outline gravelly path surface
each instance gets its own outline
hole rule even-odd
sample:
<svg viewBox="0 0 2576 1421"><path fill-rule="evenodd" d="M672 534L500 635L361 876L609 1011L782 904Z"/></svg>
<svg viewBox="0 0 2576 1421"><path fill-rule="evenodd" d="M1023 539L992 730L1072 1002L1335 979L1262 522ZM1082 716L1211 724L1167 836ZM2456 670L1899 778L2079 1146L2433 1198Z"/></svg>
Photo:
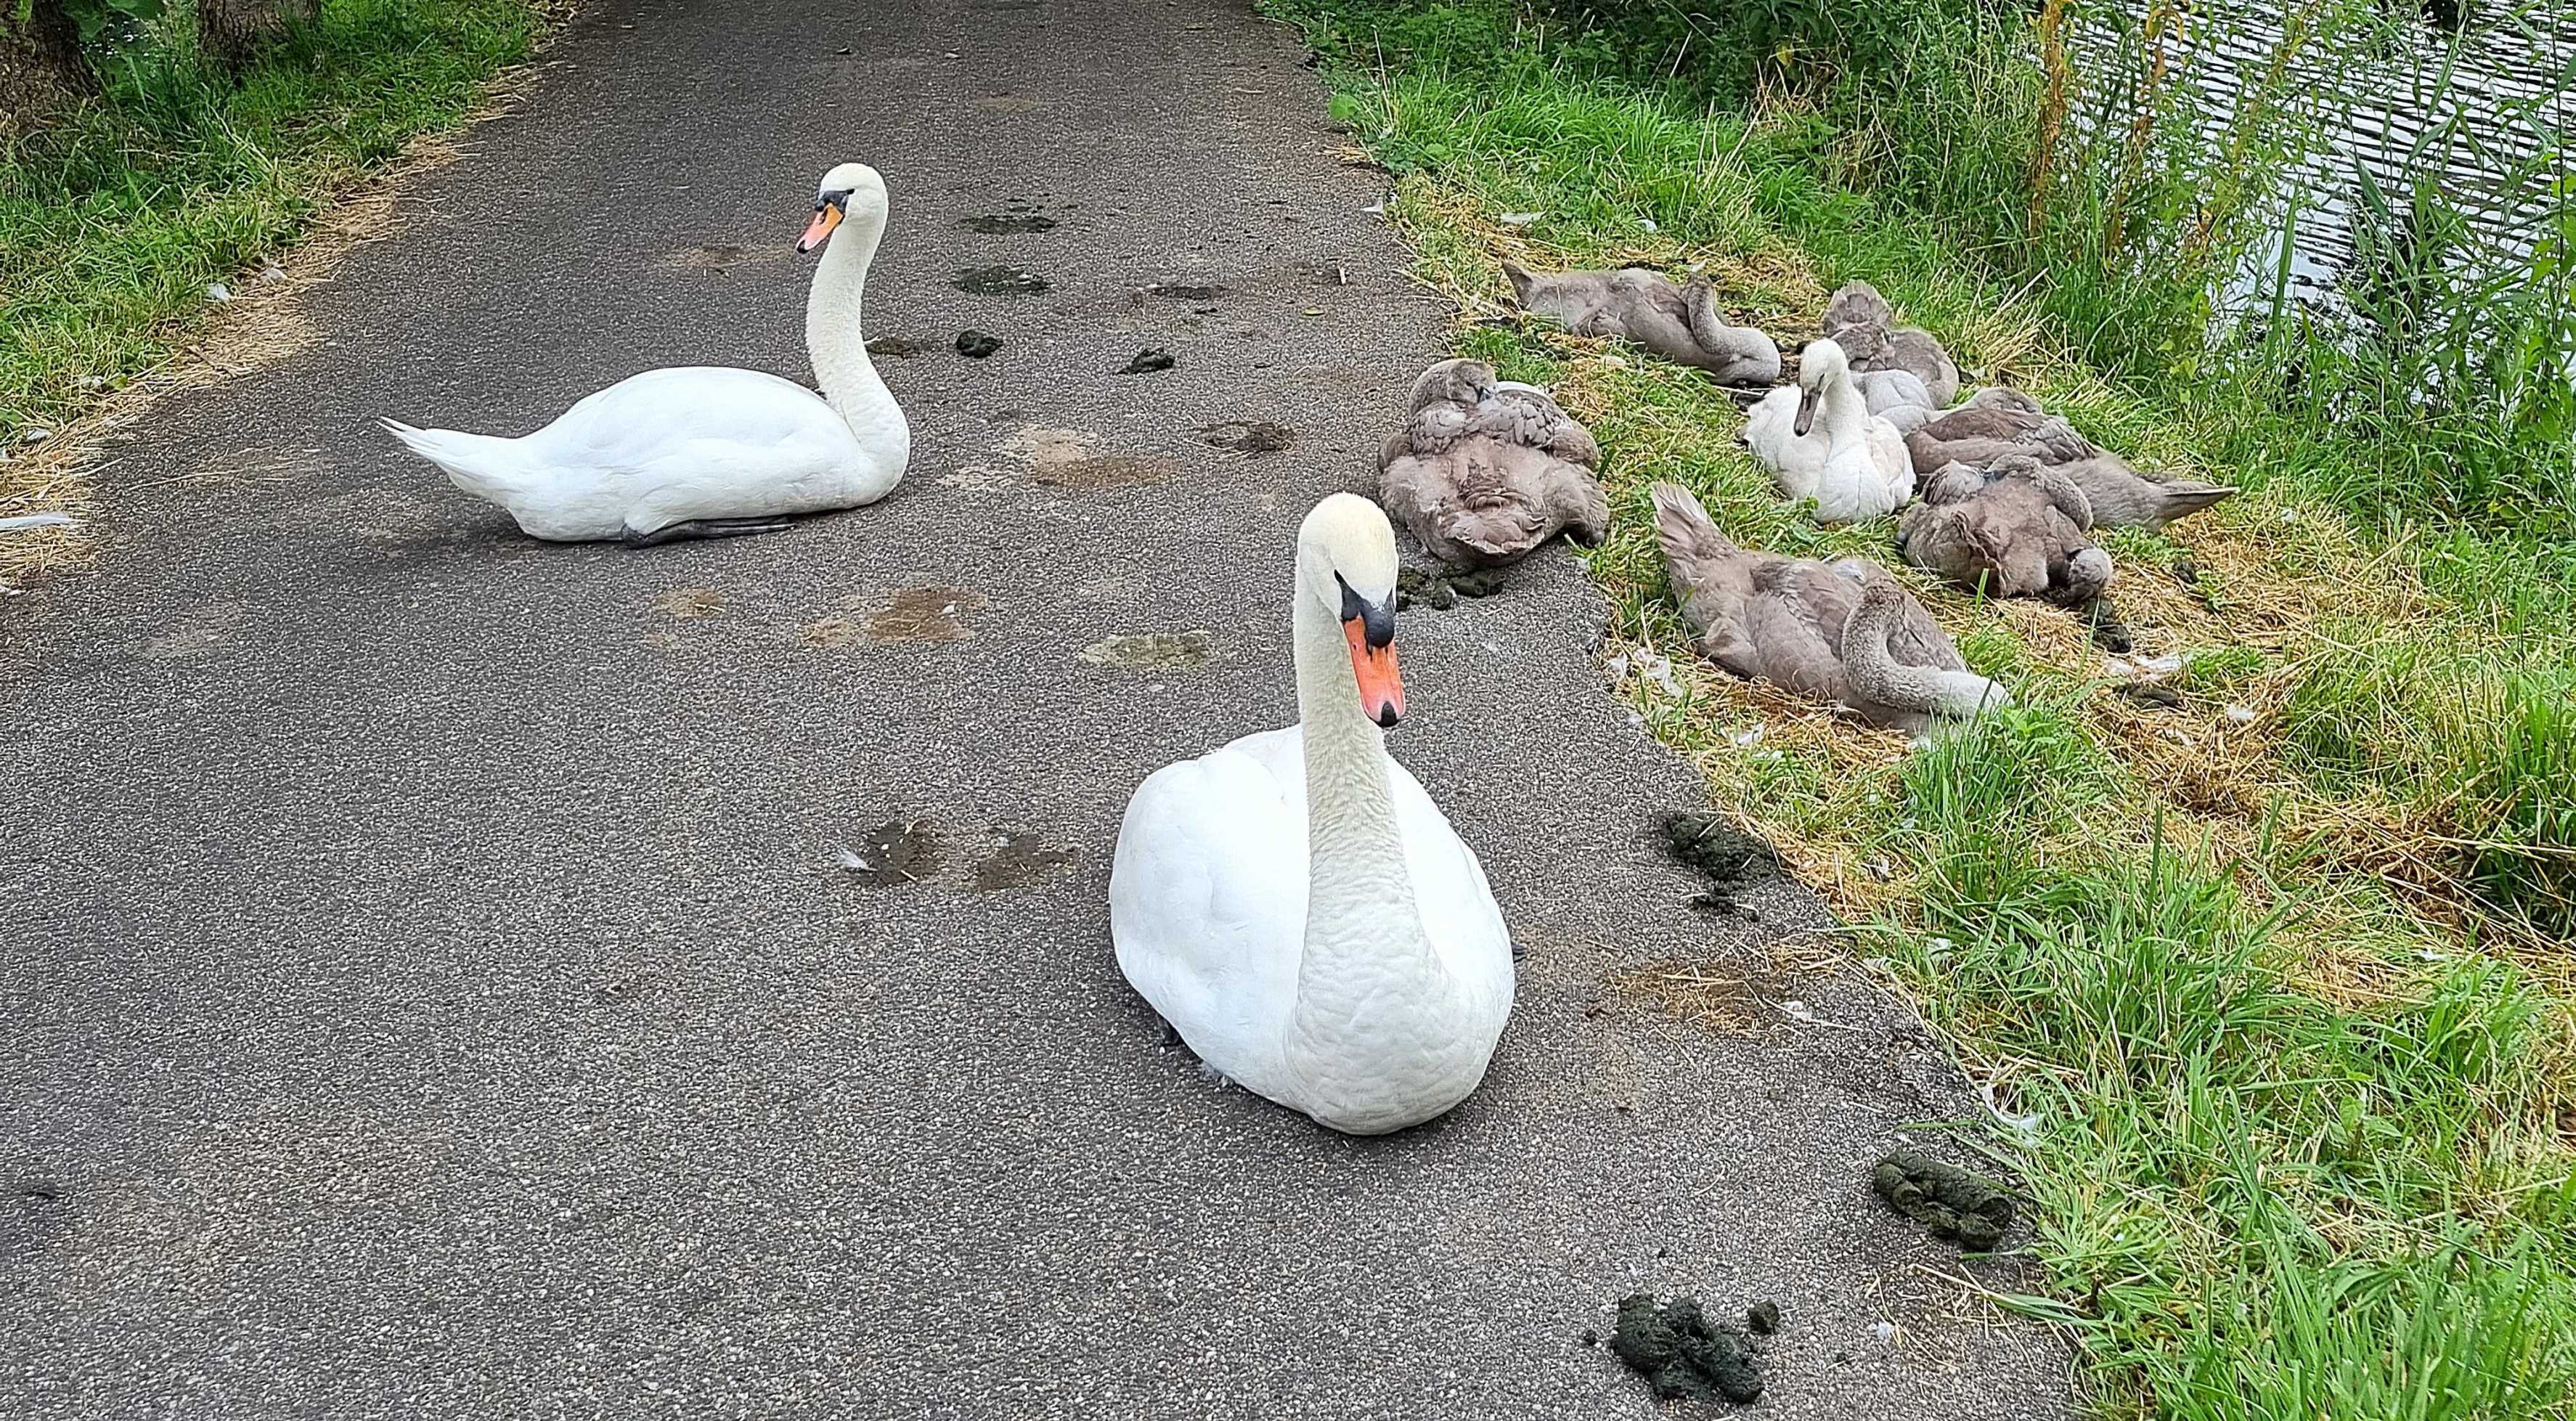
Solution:
<svg viewBox="0 0 2576 1421"><path fill-rule="evenodd" d="M300 355L156 408L108 471L101 565L2 609L0 849L0 1414L52 1417L932 1416L1621 1417L1651 1412L1639 1384L1578 1337L1636 1288L1784 1305L1761 1415L2021 1419L2065 1414L2064 1353L1927 1273L1959 1262L1875 1208L1864 1171L1904 1126L1971 1108L1904 1015L1840 971L1769 982L1842 1025L1708 1032L1623 996L1614 980L1667 959L1743 981L1761 944L1685 905L1693 887L1651 848L1649 818L1701 799L1690 771L1625 723L1591 667L1600 609L1569 559L1548 554L1505 595L1401 622L1414 715L1391 739L1483 856L1527 956L1516 1019L1483 1091L1431 1128L1354 1142L1202 1078L1117 977L1106 932L1108 855L1125 795L1151 768L1293 715L1285 620L1289 536L1321 492L1360 485L1409 374L1435 354L1445 313L1411 286L1290 39L1229 4L614 0L591 7L526 103L405 191L393 233L304 300L321 340ZM887 503L774 536L647 551L538 545L387 446L371 417L517 431L626 372L720 361L800 373L804 266L787 251L821 169L846 157L879 165L897 200L869 325L935 351L882 362L917 431L913 474ZM885 823L920 824L939 851L914 882L867 887L837 870L836 851ZM1206 664L1132 671L1081 657L1111 634L1206 632ZM1292 426L1294 449L1247 457L1211 447L1201 429L1238 418ZM957 272L1007 263L1047 277L1042 296L970 295ZM1021 210L1055 218L1052 231L987 236L960 219ZM1770 933L1820 919L1786 891L1764 902ZM945 350L970 325L1007 342L983 363ZM1161 375L1111 374L1148 344L1180 357ZM1224 288L1198 298L1137 294L1152 282Z"/></svg>

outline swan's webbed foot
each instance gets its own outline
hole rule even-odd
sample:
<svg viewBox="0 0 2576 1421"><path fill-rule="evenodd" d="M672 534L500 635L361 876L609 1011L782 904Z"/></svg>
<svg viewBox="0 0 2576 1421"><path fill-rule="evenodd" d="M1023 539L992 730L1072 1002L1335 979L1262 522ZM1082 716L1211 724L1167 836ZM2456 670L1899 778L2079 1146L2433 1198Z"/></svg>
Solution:
<svg viewBox="0 0 2576 1421"><path fill-rule="evenodd" d="M628 532L622 541L629 547L642 548L676 541L741 536L778 531L789 528L795 520L781 516L687 520L667 525L649 532Z"/></svg>

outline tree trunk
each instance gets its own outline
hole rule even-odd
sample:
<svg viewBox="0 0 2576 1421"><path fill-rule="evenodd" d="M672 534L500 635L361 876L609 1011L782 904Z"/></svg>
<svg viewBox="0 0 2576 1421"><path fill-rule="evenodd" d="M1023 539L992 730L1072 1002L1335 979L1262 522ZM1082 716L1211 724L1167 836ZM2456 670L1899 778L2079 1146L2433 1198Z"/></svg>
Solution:
<svg viewBox="0 0 2576 1421"><path fill-rule="evenodd" d="M308 21L315 17L316 0L198 0L199 40L201 54L228 70L236 69L246 62L261 44L291 21Z"/></svg>
<svg viewBox="0 0 2576 1421"><path fill-rule="evenodd" d="M16 136L34 127L67 97L94 91L97 82L80 48L77 27L55 0L36 0L30 18L22 23L14 18L15 5L0 0L0 137Z"/></svg>

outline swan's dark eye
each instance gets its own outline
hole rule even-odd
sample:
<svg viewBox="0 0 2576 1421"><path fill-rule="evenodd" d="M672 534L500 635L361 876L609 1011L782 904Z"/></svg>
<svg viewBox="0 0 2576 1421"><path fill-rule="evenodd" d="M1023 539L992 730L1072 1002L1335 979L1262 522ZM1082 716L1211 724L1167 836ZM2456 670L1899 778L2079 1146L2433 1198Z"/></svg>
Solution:
<svg viewBox="0 0 2576 1421"><path fill-rule="evenodd" d="M1383 603L1373 603L1357 594L1337 572L1336 581L1342 593L1341 619L1346 624L1353 621L1362 622L1364 643L1371 648L1383 648L1391 644L1394 634L1394 614L1391 600Z"/></svg>
<svg viewBox="0 0 2576 1421"><path fill-rule="evenodd" d="M840 209L846 214L846 204L853 190L844 189L820 194L815 206L815 211L821 211L827 206Z"/></svg>

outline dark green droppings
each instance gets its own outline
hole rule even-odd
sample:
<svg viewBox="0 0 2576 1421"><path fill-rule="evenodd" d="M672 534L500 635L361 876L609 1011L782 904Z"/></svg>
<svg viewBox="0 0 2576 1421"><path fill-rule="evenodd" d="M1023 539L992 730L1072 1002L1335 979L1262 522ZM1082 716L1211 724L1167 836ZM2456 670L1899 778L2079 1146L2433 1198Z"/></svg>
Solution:
<svg viewBox="0 0 2576 1421"><path fill-rule="evenodd" d="M981 359L992 355L1000 348L1002 343L999 338L978 330L969 329L959 332L954 343L958 353L970 358Z"/></svg>
<svg viewBox="0 0 2576 1421"><path fill-rule="evenodd" d="M1666 813L1658 823L1658 834L1669 856L1703 876L1710 884L1708 891L1692 899L1693 906L1717 910L1734 910L1740 895L1755 886L1781 877L1782 867L1775 850L1762 838L1723 815L1700 812Z"/></svg>
<svg viewBox="0 0 2576 1421"><path fill-rule="evenodd" d="M1681 1399L1749 1403L1759 1398L1763 1384L1750 1342L1740 1334L1709 1324L1695 1298L1680 1297L1659 1310L1651 1294L1635 1294L1619 1302L1611 1346L1622 1361L1645 1378L1659 1401Z"/></svg>
<svg viewBox="0 0 2576 1421"><path fill-rule="evenodd" d="M1992 1251L2014 1219L2015 1207L2009 1192L1996 1182L1961 1168L1913 1152L1897 1150L1881 1160L1873 1171L1873 1187L1882 1199L1938 1237L1955 1240L1969 1251Z"/></svg>

